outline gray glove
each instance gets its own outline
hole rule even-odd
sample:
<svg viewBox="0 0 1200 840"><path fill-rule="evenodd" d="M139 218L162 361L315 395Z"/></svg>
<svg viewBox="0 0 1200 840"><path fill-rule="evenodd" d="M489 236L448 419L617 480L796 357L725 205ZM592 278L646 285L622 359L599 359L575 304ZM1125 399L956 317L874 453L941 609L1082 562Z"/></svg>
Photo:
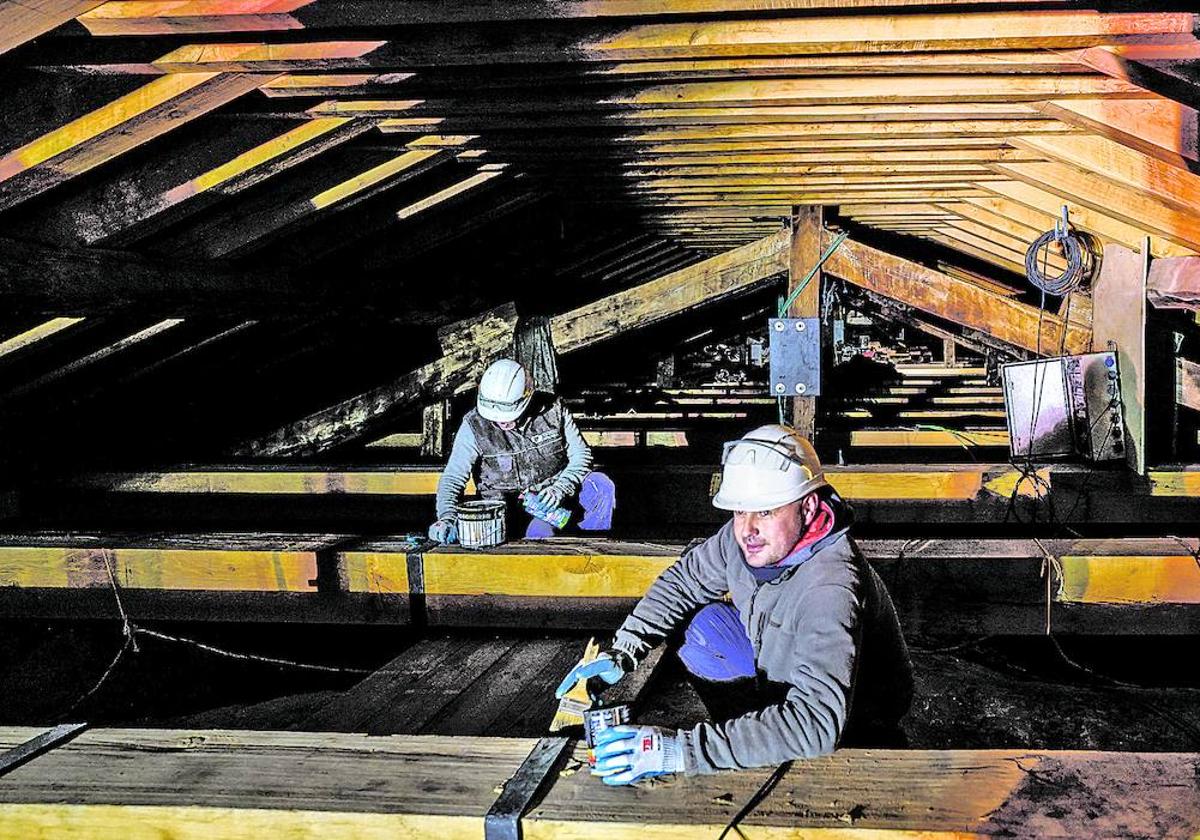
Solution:
<svg viewBox="0 0 1200 840"><path fill-rule="evenodd" d="M429 539L440 544L452 544L458 542L458 531L456 519L449 517L443 517L431 525L428 531Z"/></svg>

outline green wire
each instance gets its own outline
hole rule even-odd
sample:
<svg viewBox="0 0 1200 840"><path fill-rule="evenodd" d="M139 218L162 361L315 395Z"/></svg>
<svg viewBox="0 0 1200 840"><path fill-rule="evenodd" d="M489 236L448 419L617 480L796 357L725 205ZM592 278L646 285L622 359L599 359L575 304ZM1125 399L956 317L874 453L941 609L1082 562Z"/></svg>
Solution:
<svg viewBox="0 0 1200 840"><path fill-rule="evenodd" d="M778 317L782 318L786 316L787 310L816 274L827 260L848 236L848 232L844 231L838 235L816 264L811 269L803 279L799 285L784 302L780 305Z"/></svg>

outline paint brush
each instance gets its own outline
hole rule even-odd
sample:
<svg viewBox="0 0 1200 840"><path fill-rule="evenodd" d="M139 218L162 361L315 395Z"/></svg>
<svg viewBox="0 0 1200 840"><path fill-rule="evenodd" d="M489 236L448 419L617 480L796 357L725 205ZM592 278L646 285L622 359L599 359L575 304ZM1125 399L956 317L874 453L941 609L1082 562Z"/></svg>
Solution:
<svg viewBox="0 0 1200 840"><path fill-rule="evenodd" d="M593 702L587 688L587 680L580 679L561 699L558 708L549 728L552 733L567 727L583 725L583 713L591 708ZM597 659L600 651L598 644L593 637L588 643L578 665L584 665Z"/></svg>

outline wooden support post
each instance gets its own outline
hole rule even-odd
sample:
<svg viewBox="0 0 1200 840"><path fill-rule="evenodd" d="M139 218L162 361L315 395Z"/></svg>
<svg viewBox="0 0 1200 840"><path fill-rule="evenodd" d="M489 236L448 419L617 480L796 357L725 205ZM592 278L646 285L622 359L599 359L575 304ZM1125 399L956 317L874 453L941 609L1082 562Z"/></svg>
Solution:
<svg viewBox="0 0 1200 840"><path fill-rule="evenodd" d="M420 452L422 456L440 458L444 456L450 409L449 402L444 399L424 407L422 417L422 434Z"/></svg>
<svg viewBox="0 0 1200 840"><path fill-rule="evenodd" d="M823 208L819 206L793 207L791 246L787 295L791 296L810 270L821 258L822 246ZM792 303L786 314L791 318L820 318L821 286L822 273L818 271ZM816 396L806 396L793 398L792 425L803 435L812 441L816 431Z"/></svg>
<svg viewBox="0 0 1200 840"><path fill-rule="evenodd" d="M943 362L948 367L956 365L956 346L955 341L951 338L947 337L942 339L943 351Z"/></svg>

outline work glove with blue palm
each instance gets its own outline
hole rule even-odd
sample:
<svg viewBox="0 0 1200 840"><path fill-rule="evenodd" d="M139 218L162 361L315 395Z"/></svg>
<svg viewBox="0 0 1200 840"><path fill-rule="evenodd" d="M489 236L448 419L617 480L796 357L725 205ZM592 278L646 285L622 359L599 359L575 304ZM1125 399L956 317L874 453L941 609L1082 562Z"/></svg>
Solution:
<svg viewBox="0 0 1200 840"><path fill-rule="evenodd" d="M554 485L548 485L535 493L531 492L525 495L525 508L531 514L540 518L549 514L561 505L568 495L565 491Z"/></svg>
<svg viewBox="0 0 1200 840"><path fill-rule="evenodd" d="M458 542L458 532L457 523L455 519L451 517L444 517L439 519L431 525L428 531L429 539L440 544L452 544Z"/></svg>
<svg viewBox="0 0 1200 840"><path fill-rule="evenodd" d="M594 750L596 760L592 773L602 777L603 783L614 786L632 784L643 779L683 771L683 749L678 735L652 726L619 725L603 730L596 735Z"/></svg>
<svg viewBox="0 0 1200 840"><path fill-rule="evenodd" d="M579 680L599 679L610 686L618 682L625 674L633 669L634 663L626 654L611 650L600 653L598 657L590 662L577 664L561 682L556 690L556 697L560 699L570 691Z"/></svg>

